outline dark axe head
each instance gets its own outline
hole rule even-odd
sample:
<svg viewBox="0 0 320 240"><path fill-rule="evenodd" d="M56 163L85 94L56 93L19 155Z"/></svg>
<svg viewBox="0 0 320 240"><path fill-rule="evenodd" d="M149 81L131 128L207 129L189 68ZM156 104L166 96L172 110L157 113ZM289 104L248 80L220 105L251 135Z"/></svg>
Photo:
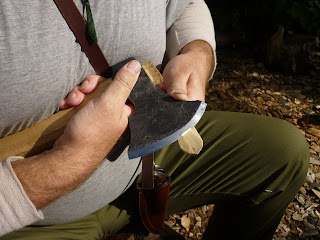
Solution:
<svg viewBox="0 0 320 240"><path fill-rule="evenodd" d="M134 104L135 108L134 114L129 119L129 124L131 135L130 144L128 153L130 159L140 157L156 151L178 140L185 131L193 127L200 119L204 112L206 107L206 103L199 101L177 101L165 93L157 89L151 81L143 69L141 69L140 76L129 97L129 100ZM113 66L112 69L113 75L124 65L134 59L130 58Z"/></svg>

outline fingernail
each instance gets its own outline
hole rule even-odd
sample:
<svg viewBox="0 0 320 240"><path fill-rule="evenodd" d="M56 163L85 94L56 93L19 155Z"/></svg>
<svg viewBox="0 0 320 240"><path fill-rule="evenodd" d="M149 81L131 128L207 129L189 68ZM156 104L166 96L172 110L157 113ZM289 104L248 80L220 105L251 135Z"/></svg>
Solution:
<svg viewBox="0 0 320 240"><path fill-rule="evenodd" d="M186 93L182 90L173 90L172 92L171 90L171 95L172 95L176 96L174 98L178 100L187 101L188 101L188 97Z"/></svg>
<svg viewBox="0 0 320 240"><path fill-rule="evenodd" d="M139 62L135 60L132 60L134 61L130 61L127 65L126 68L134 74L136 75L140 72L141 68L141 66Z"/></svg>
<svg viewBox="0 0 320 240"><path fill-rule="evenodd" d="M85 88L85 87L89 85L89 81L87 80L85 80L82 84L80 88L81 90Z"/></svg>
<svg viewBox="0 0 320 240"><path fill-rule="evenodd" d="M171 94L182 94L186 95L185 91L181 90L173 90L172 89Z"/></svg>

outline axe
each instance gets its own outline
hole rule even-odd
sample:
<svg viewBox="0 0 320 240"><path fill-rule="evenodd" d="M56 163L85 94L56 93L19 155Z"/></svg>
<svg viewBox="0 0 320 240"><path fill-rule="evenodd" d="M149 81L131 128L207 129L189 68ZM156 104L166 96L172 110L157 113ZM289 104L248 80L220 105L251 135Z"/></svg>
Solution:
<svg viewBox="0 0 320 240"><path fill-rule="evenodd" d="M141 71L139 78L130 95L129 99L135 107L133 116L129 118L129 124L131 136L130 144L128 153L130 159L144 156L161 149L177 140L188 130L194 127L197 122L199 121L205 110L206 104L201 101L177 101L165 93L157 89L151 79L153 75L162 76L153 65L150 62L147 68L146 64ZM114 74L124 65L133 59L128 59L116 65L110 68ZM150 78L144 69L149 69ZM160 83L163 79L159 77Z"/></svg>
<svg viewBox="0 0 320 240"><path fill-rule="evenodd" d="M178 140L182 135L196 124L200 119L205 110L206 104L200 101L195 101L187 102L175 100L163 92L157 89L151 79L156 83L163 78L154 65L150 62L144 65L139 78L128 99L134 104L135 108L133 116L129 118L129 124L131 135L129 150L129 158L134 158L147 155L160 149ZM106 88L113 79L109 78L97 87L92 93L87 95L82 104L76 107L61 111L42 121L24 130L0 139L0 161L9 156L22 156L26 157L34 155L51 148L55 140L62 135L65 127L72 116L86 104L90 100L99 96ZM184 150L193 154L197 154L189 150L197 149L201 151L202 141L201 137L196 135L196 137L186 141L188 143ZM115 74L129 59L111 67L111 71ZM120 141L120 145L127 146ZM189 136L186 133L185 137ZM113 150L112 152L118 152ZM151 76L150 78L147 73Z"/></svg>

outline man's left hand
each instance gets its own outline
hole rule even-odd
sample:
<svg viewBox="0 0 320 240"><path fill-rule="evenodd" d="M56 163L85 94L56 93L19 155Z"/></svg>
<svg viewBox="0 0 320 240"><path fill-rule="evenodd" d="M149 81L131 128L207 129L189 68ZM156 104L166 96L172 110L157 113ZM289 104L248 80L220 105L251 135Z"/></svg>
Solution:
<svg viewBox="0 0 320 240"><path fill-rule="evenodd" d="M163 75L164 81L161 87L169 95L178 100L190 101L197 100L205 101L205 90L206 84L213 71L215 62L214 61L213 51L211 47L207 42L201 40L197 40L187 44L182 50L180 54L169 61L164 70Z"/></svg>

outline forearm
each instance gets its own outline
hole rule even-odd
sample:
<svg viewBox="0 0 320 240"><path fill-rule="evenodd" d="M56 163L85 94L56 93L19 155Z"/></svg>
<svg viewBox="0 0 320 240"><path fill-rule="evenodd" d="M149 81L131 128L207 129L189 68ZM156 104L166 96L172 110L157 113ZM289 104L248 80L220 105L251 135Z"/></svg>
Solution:
<svg viewBox="0 0 320 240"><path fill-rule="evenodd" d="M12 166L26 193L37 209L40 209L59 197L71 191L88 178L110 151L128 126L128 118L132 112L132 108L125 104L128 97L140 73L141 66L139 62L135 61L131 61L119 70L108 87L102 92L100 96L90 101L75 114L68 123L64 130L64 132L55 142L53 149L29 158L12 162Z"/></svg>
<svg viewBox="0 0 320 240"><path fill-rule="evenodd" d="M216 65L215 49L216 49L215 35L213 23L211 15L209 10L207 6L203 0L198 0L194 3L189 5L174 23L170 28L167 33L167 54L170 59L174 57L187 45L193 41L198 40L202 40L207 43L211 47L213 55L213 69L212 73L210 77L212 76Z"/></svg>
<svg viewBox="0 0 320 240"><path fill-rule="evenodd" d="M15 161L11 163L15 173L22 185L27 195L37 209L40 209L61 196L73 190L81 183L88 178L100 163L104 159L100 156L89 155L87 151L81 151L69 149L61 146L35 156Z"/></svg>

